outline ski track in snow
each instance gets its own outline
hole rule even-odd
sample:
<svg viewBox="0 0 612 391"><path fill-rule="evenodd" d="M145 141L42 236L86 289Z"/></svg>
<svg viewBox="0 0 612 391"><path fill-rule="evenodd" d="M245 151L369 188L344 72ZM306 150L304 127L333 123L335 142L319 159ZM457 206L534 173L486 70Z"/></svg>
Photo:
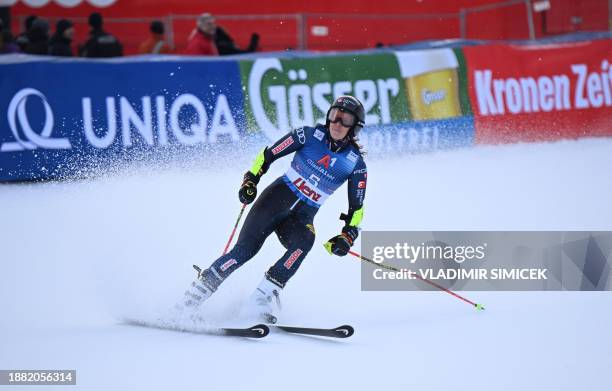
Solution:
<svg viewBox="0 0 612 391"><path fill-rule="evenodd" d="M236 193L246 164L221 170L190 170L168 169L155 173L138 170L89 180L0 186L2 260L0 264L0 369L77 369L77 390L180 390L357 389L584 390L609 388L609 354L611 350L612 295L608 292L465 292L466 296L487 306L482 313L441 292L360 292L359 262L353 258L328 257L321 244L341 229L338 213L346 210L346 187L339 188L316 217L317 242L300 270L284 291L282 324L324 327L352 324L356 335L343 341L278 334L259 340L197 335L126 326L119 318L155 318L172 305L195 275L190 265L208 266L222 251L240 207ZM363 228L371 230L612 230L612 139L588 139L553 143L482 147L382 160L368 159L369 178ZM271 237L258 255L226 282L205 307L212 325L232 323L237 309L283 250L275 237ZM288 159L276 163L261 182L260 190L285 170Z"/></svg>

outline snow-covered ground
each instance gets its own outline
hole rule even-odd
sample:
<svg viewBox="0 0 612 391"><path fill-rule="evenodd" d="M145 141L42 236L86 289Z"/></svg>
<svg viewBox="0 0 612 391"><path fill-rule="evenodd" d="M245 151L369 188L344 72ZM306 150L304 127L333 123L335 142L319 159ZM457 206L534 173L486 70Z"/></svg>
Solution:
<svg viewBox="0 0 612 391"><path fill-rule="evenodd" d="M315 220L318 242L283 294L285 310L281 323L318 326L354 325L357 333L346 341L277 334L258 340L196 335L126 326L119 321L125 317L154 316L172 304L194 276L191 264L206 266L221 252L240 207L235 195L246 165L212 171L169 169L155 173L140 170L86 181L0 186L0 369L77 369L77 385L70 390L209 390L336 389L597 390L612 389L609 373L612 344L612 294L608 292L466 292L467 296L486 305L486 312L478 312L446 294L435 292L360 292L359 261L328 256L320 244L340 230L339 212L347 209L344 187L328 201ZM612 139L594 139L554 143L483 147L369 162L369 177L364 230L612 230ZM206 306L212 322L220 323L230 317L283 250L275 237L271 237L258 255L228 280ZM262 187L273 180L289 163L286 159L276 164L262 182Z"/></svg>

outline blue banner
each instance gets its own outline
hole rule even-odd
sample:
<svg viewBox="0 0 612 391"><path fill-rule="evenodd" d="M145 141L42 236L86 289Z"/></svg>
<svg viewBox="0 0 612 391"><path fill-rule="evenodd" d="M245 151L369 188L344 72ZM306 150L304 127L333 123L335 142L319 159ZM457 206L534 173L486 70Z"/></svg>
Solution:
<svg viewBox="0 0 612 391"><path fill-rule="evenodd" d="M422 153L440 150L473 146L475 135L473 116L463 116L454 118L433 120L413 121L401 122L387 125L371 126L366 126L360 135L360 141L364 144L369 155L374 156L390 156L408 153Z"/></svg>
<svg viewBox="0 0 612 391"><path fill-rule="evenodd" d="M243 109L244 103L237 61L149 61L145 59L126 61L50 60L0 64L0 112L4 114L0 121L0 181L60 178L79 174L89 163L96 162L129 160L137 156L157 154L161 151L181 151L239 141L243 135L244 123Z"/></svg>

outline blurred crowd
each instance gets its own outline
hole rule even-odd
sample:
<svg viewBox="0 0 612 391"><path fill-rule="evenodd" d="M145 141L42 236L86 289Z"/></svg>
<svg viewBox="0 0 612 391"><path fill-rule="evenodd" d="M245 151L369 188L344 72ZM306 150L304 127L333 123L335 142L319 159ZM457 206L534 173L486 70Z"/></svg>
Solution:
<svg viewBox="0 0 612 391"><path fill-rule="evenodd" d="M88 16L88 24L90 29L88 39L77 47L76 54L73 50L74 28L73 22L67 19L59 19L52 34L49 22L45 19L32 15L25 19L23 31L15 37L11 33L8 26L4 26L0 18L0 54L15 53L23 53L39 55L92 57L93 58L118 57L123 56L123 46L119 38L104 30L104 19L100 13L95 12ZM149 38L140 44L138 50L139 54L169 54L206 55L210 56L248 53L257 51L259 43L259 35L255 33L251 34L250 42L247 48L242 49L238 47L233 39L222 27L217 24L214 16L208 13L204 13L197 17L194 29L187 38L186 50L176 52L166 39L164 23L158 20L152 21L149 27Z"/></svg>

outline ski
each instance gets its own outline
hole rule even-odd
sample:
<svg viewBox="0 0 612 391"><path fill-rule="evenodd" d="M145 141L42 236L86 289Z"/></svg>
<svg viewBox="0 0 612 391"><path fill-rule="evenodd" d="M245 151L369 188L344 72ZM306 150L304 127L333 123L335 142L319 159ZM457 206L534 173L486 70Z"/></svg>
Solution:
<svg viewBox="0 0 612 391"><path fill-rule="evenodd" d="M204 327L186 327L164 322L151 322L140 320L126 319L122 322L128 325L181 332L186 333L206 335L216 335L231 336L251 338L265 338L270 332L270 328L276 329L286 333L308 335L332 338L346 338L351 337L354 333L354 328L349 325L344 325L334 328L322 328L300 327L271 324L258 324L250 327L242 328L214 327L210 326Z"/></svg>
<svg viewBox="0 0 612 391"><path fill-rule="evenodd" d="M277 325L273 324L267 326L272 327L281 330L288 333L295 334L311 335L316 336L335 338L348 338L354 334L354 328L349 325L344 325L334 328L318 328L300 327Z"/></svg>
<svg viewBox="0 0 612 391"><path fill-rule="evenodd" d="M262 338L267 336L270 330L268 326L264 324L258 324L250 327L244 328L209 327L196 327L192 328L188 327L183 327L166 323L156 323L130 319L127 319L123 321L127 325L181 332L186 333L206 335L217 335L241 337L252 338Z"/></svg>
<svg viewBox="0 0 612 391"><path fill-rule="evenodd" d="M264 324L258 324L248 328L223 328L219 329L222 335L229 336L234 336L252 338L262 338L268 335L270 330L268 326Z"/></svg>

